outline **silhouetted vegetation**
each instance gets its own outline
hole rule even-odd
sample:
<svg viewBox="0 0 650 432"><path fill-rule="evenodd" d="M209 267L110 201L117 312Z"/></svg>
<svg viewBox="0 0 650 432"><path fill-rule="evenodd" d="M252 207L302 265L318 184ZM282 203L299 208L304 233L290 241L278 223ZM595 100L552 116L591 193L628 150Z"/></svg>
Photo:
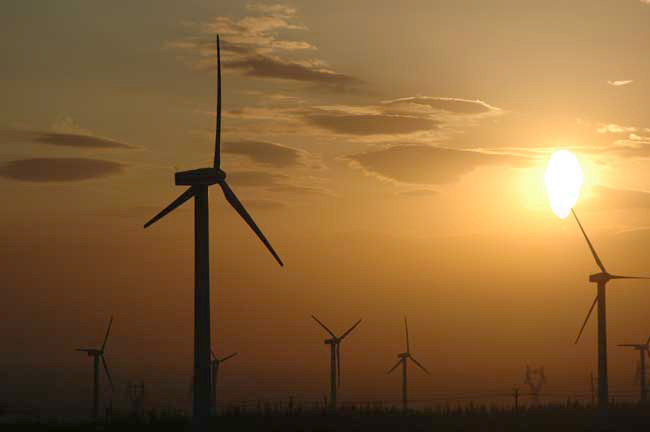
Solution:
<svg viewBox="0 0 650 432"><path fill-rule="evenodd" d="M553 431L595 431L599 430L626 431L650 426L650 406L634 404L612 404L607 426L602 426L594 407L575 402L568 402L564 404L553 404L531 407L520 407L518 415L512 407L484 405L444 406L422 410L403 412L395 407L384 408L378 404L353 405L342 407L335 416L328 413L324 406L258 404L252 408L236 406L229 407L219 416L211 420L214 430L246 432L251 431L279 432L284 431L343 432L370 431L374 432L393 431ZM2 425L2 430L37 431L80 431L97 429L108 431L151 430L160 431L181 431L190 429L190 419L181 412L172 410L151 411L144 417L127 416L114 418L111 422L99 425L56 422L26 421Z"/></svg>

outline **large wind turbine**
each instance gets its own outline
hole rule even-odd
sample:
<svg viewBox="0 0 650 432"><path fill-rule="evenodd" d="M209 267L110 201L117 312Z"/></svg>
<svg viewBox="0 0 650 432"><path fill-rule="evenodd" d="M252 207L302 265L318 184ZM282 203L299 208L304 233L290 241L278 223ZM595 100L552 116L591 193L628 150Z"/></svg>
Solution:
<svg viewBox="0 0 650 432"><path fill-rule="evenodd" d="M598 402L599 408L602 414L607 414L609 397L608 396L607 350L606 319L606 285L610 280L617 279L650 279L650 277L624 276L610 274L606 269L595 250L580 222L574 210L570 209L576 221L601 272L589 275L589 281L597 284L597 294L591 306L578 335L575 342L577 344L596 304L598 305L597 320L598 318Z"/></svg>
<svg viewBox="0 0 650 432"><path fill-rule="evenodd" d="M217 105L214 162L212 167L180 172L175 173L175 184L189 186L179 197L145 224L146 228L180 206L191 198L195 199L195 297L194 378L196 382L193 388L193 419L196 424L205 424L210 414L210 350L211 346L210 337L209 260L208 187L215 184L220 186L226 199L256 234L282 267L283 263L259 228L226 182L226 173L220 169L221 94L221 83L219 38L217 35Z"/></svg>
<svg viewBox="0 0 650 432"><path fill-rule="evenodd" d="M340 355L340 344L344 338L348 335L361 323L362 319L360 319L350 328L339 337L338 337L324 324L313 315L312 318L330 334L332 338L325 339L324 343L330 345L331 356L330 357L330 365L331 369L330 378L330 393L329 408L332 412L336 411L337 386L340 386L341 380Z"/></svg>
<svg viewBox="0 0 650 432"><path fill-rule="evenodd" d="M211 404L213 411L213 415L217 415L217 393L216 389L219 369L220 364L237 355L239 353L234 353L220 359L212 352L212 359L210 363L211 367Z"/></svg>
<svg viewBox="0 0 650 432"><path fill-rule="evenodd" d="M99 360L101 359L103 366L111 387L113 391L113 383L104 355L107 342L110 332L113 320L113 317L111 316L103 343L100 349L82 348L77 349L76 351L85 352L89 357L93 357L93 363L94 367L93 376L93 401L92 418L95 423L98 417L99 403L99 389L100 385L99 378Z"/></svg>
<svg viewBox="0 0 650 432"><path fill-rule="evenodd" d="M650 336L645 344L619 344L618 347L630 347L635 349L639 351L640 359L639 367L640 379L640 401L644 404L647 400L646 375L645 364L645 356L646 352L650 357Z"/></svg>
<svg viewBox="0 0 650 432"><path fill-rule="evenodd" d="M411 360L422 370L427 374L430 374L428 370L413 357L410 352L409 334L408 331L407 319L405 316L404 320L405 324L406 342L406 352L400 353L397 356L399 359L397 363L386 373L389 374L397 368L401 363L402 367L402 398L403 410L406 411L408 407L407 382L407 360Z"/></svg>

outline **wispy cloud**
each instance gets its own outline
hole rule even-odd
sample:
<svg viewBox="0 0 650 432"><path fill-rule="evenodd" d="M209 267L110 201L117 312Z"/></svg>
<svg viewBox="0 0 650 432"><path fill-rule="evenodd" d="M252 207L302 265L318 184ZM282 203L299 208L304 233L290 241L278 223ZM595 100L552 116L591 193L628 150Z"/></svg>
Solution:
<svg viewBox="0 0 650 432"><path fill-rule="evenodd" d="M503 153L490 153L474 150L462 150L422 145L398 145L390 147L349 155L345 158L354 166L361 169L368 174L376 176L382 179L411 184L425 184L438 185L451 183L480 166L491 165L528 166L531 159L527 157Z"/></svg>
<svg viewBox="0 0 650 432"><path fill-rule="evenodd" d="M108 138L93 135L89 132L68 133L32 130L5 129L0 131L0 139L4 144L9 145L16 143L31 142L63 147L69 147L81 149L134 149L135 147L120 141Z"/></svg>
<svg viewBox="0 0 650 432"><path fill-rule="evenodd" d="M304 40L281 37L281 33L307 30L306 26L300 22L295 8L282 4L249 4L246 9L253 14L238 19L222 16L218 16L207 22L186 24L193 34L183 39L169 43L168 46L186 52L189 56L184 59L197 69L213 69L215 65L216 50L213 36L218 33L221 37L224 68L234 69L252 77L284 80L307 83L342 90L362 84L361 80L334 70L320 58L300 57L300 53L309 53L318 50L314 45Z"/></svg>
<svg viewBox="0 0 650 432"><path fill-rule="evenodd" d="M634 80L617 80L613 81L607 81L608 84L612 86L617 86L615 87L624 86L630 84L634 82ZM650 3L650 0L648 0L649 1Z"/></svg>
<svg viewBox="0 0 650 432"><path fill-rule="evenodd" d="M259 164L266 165L278 168L285 168L308 164L311 157L308 152L283 145L264 141L246 140L239 140L224 143L221 150L225 153L245 156Z"/></svg>
<svg viewBox="0 0 650 432"><path fill-rule="evenodd" d="M456 98L432 97L419 96L392 100L366 105L345 105L341 104L306 106L303 102L293 106L285 104L272 106L250 106L228 111L225 115L243 120L256 122L255 131L260 134L276 134L296 133L366 142L407 142L429 143L442 141L452 135L478 124L484 119L502 115L505 111L481 101Z"/></svg>
<svg viewBox="0 0 650 432"><path fill-rule="evenodd" d="M125 169L125 165L117 162L99 159L77 158L31 158L27 159L12 160L0 167L0 176L8 179L29 182L74 182L105 177L121 173Z"/></svg>

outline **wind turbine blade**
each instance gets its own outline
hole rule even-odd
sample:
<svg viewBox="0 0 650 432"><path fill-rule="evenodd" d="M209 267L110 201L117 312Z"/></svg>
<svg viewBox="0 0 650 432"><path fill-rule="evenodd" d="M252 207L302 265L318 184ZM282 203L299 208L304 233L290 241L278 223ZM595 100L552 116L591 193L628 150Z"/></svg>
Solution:
<svg viewBox="0 0 650 432"><path fill-rule="evenodd" d="M144 225L144 229L148 227L172 211L181 205L193 196L194 196L194 188L190 187L174 201L155 216Z"/></svg>
<svg viewBox="0 0 650 432"><path fill-rule="evenodd" d="M616 346L623 347L628 347L639 348L639 345L637 344L619 344Z"/></svg>
<svg viewBox="0 0 650 432"><path fill-rule="evenodd" d="M649 337L646 342L646 345L650 345L650 337Z"/></svg>
<svg viewBox="0 0 650 432"><path fill-rule="evenodd" d="M401 358L392 368L387 371L387 374L389 374L393 371L401 364L402 360Z"/></svg>
<svg viewBox="0 0 650 432"><path fill-rule="evenodd" d="M421 364L412 356L409 353L409 358L421 369L427 374L430 375L429 371Z"/></svg>
<svg viewBox="0 0 650 432"><path fill-rule="evenodd" d="M109 336L112 325L113 320L113 316L111 316L105 337L102 345L101 352L103 353Z"/></svg>
<svg viewBox="0 0 650 432"><path fill-rule="evenodd" d="M77 349L74 351L84 352L88 353L89 352L94 351L91 349Z"/></svg>
<svg viewBox="0 0 650 432"><path fill-rule="evenodd" d="M610 278L613 279L642 279L646 280L650 279L650 277L644 277L628 276L614 275L610 275Z"/></svg>
<svg viewBox="0 0 650 432"><path fill-rule="evenodd" d="M217 357L212 350L210 350L211 354L215 361L216 359L217 361Z"/></svg>
<svg viewBox="0 0 650 432"><path fill-rule="evenodd" d="M313 315L310 316L319 324L334 338L336 338L335 334L324 324Z"/></svg>
<svg viewBox="0 0 650 432"><path fill-rule="evenodd" d="M362 319L360 319L349 329L340 337L341 341L343 339L357 327L362 321Z"/></svg>
<svg viewBox="0 0 650 432"><path fill-rule="evenodd" d="M405 315L404 319L405 323L406 341L406 352L409 353L410 351L409 334L408 329L407 318Z"/></svg>
<svg viewBox="0 0 650 432"><path fill-rule="evenodd" d="M216 168L220 168L220 143L221 121L221 78L220 55L220 46L219 35L216 36L217 52L217 59L218 63L217 68L217 105L216 120L215 143L214 166Z"/></svg>
<svg viewBox="0 0 650 432"><path fill-rule="evenodd" d="M225 181L219 183L227 200L246 222L256 234L281 266L283 266L283 262L279 257L260 229L257 226L251 217Z"/></svg>
<svg viewBox="0 0 650 432"><path fill-rule="evenodd" d="M108 367L103 354L102 353L101 357L104 369L109 381L111 388L111 390L114 390L114 387L111 375L109 371Z"/></svg>
<svg viewBox="0 0 650 432"><path fill-rule="evenodd" d="M595 306L598 300L598 296L596 296L583 323L579 333L574 343L575 344L577 344L583 332L586 325Z"/></svg>
<svg viewBox="0 0 650 432"><path fill-rule="evenodd" d="M239 353L234 353L230 355L225 357L220 360L219 361L219 362L223 362L237 355Z"/></svg>
<svg viewBox="0 0 650 432"><path fill-rule="evenodd" d="M584 237L587 242L589 247L596 262L598 266L603 272L607 273L606 269L605 268L595 250L585 231L582 226L576 214L572 208L571 210L582 232Z"/></svg>
<svg viewBox="0 0 650 432"><path fill-rule="evenodd" d="M337 369L338 385L340 388L341 382L341 371L340 352L340 342L336 344L336 353Z"/></svg>

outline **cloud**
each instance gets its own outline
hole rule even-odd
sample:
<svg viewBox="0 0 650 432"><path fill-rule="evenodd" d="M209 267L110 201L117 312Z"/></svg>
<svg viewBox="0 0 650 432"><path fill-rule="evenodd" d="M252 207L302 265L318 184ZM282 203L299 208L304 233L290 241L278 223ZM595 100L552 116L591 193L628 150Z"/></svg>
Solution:
<svg viewBox="0 0 650 432"><path fill-rule="evenodd" d="M373 135L384 134L389 135L404 134L435 129L439 126L438 122L432 119L415 117L379 114L350 114L330 112L322 112L318 113L312 112L304 115L305 120L309 123L313 125L338 134L359 135Z"/></svg>
<svg viewBox="0 0 650 432"><path fill-rule="evenodd" d="M247 171L236 171L228 174L227 179L229 183L236 187L253 187L262 188L269 192L299 196L333 196L334 194L326 189L319 187L300 184L298 180L283 174L279 174L262 171L256 171L251 170Z"/></svg>
<svg viewBox="0 0 650 432"><path fill-rule="evenodd" d="M109 139L94 136L65 133L43 133L36 136L34 140L38 142L52 145L82 148L109 148L132 149L133 147L121 142Z"/></svg>
<svg viewBox="0 0 650 432"><path fill-rule="evenodd" d="M281 4L250 4L246 7L252 14L239 19L222 16L215 17L211 21L200 23L188 23L187 26L193 30L194 35L178 41L171 42L167 46L187 53L191 58L181 57L198 70L215 69L216 48L214 41L214 34L219 34L221 39L223 67L240 71L248 76L269 79L276 79L315 84L319 87L325 87L331 90L341 90L362 84L361 80L335 71L328 67L323 60L316 58L299 58L301 53L310 53L318 50L315 46L304 40L289 39L281 37L281 33L300 31L308 29L298 21L296 8Z"/></svg>
<svg viewBox="0 0 650 432"><path fill-rule="evenodd" d="M604 124L599 126L596 130L599 133L612 133L616 134L625 133L629 133L637 131L637 128L629 126L623 126L616 124Z"/></svg>
<svg viewBox="0 0 650 432"><path fill-rule="evenodd" d="M472 150L459 150L423 145L398 145L392 147L350 155L346 157L353 165L362 169L367 173L386 179L404 183L419 184L447 184L457 180L462 176L483 165L500 165L523 166L527 165L531 159L521 156L506 154L488 153Z"/></svg>
<svg viewBox="0 0 650 432"><path fill-rule="evenodd" d="M121 173L125 167L123 164L111 161L97 159L77 158L31 158L11 161L0 167L0 176L8 179L31 182L72 182L105 177Z"/></svg>
<svg viewBox="0 0 650 432"><path fill-rule="evenodd" d="M282 182L288 180L288 176L280 174L276 174L262 171L235 171L227 175L227 181L235 186L250 187L268 186L277 184Z"/></svg>
<svg viewBox="0 0 650 432"><path fill-rule="evenodd" d="M245 156L257 163L278 168L284 168L296 166L305 163L309 156L307 152L290 147L268 142L249 140L242 140L238 141L224 143L221 150L225 153L241 155Z"/></svg>
<svg viewBox="0 0 650 432"><path fill-rule="evenodd" d="M321 84L333 87L337 87L343 90L351 85L361 84L362 81L350 76L338 73L328 69L267 56L256 55L235 61L224 63L224 67L243 70L247 76L307 82L315 84Z"/></svg>
<svg viewBox="0 0 650 432"><path fill-rule="evenodd" d="M419 197L426 198L436 196L440 193L437 191L432 190L428 189L414 189L416 190L411 190L399 192L399 194L406 197L410 197L419 198Z"/></svg>
<svg viewBox="0 0 650 432"><path fill-rule="evenodd" d="M6 142L22 142L27 141L34 142L56 146L79 148L110 149L133 149L134 147L119 141L93 135L89 132L82 132L78 133L72 132L53 132L32 130L8 129L0 130L0 139Z"/></svg>
<svg viewBox="0 0 650 432"><path fill-rule="evenodd" d="M266 189L271 192L282 193L288 193L298 195L310 195L333 196L332 192L322 188L316 187L298 185L288 184L281 184L270 187Z"/></svg>
<svg viewBox="0 0 650 432"><path fill-rule="evenodd" d="M423 105L431 108L435 110L442 110L450 113L472 115L483 114L499 110L480 100L470 100L458 98L440 97L430 97L418 96L416 97L409 97L392 100L383 103L387 105Z"/></svg>
<svg viewBox="0 0 650 432"><path fill-rule="evenodd" d="M262 199L255 199L253 200L247 200L243 203L245 207L256 210L269 211L282 209L288 207L285 203L278 201Z"/></svg>
<svg viewBox="0 0 650 432"><path fill-rule="evenodd" d="M634 80L617 80L613 81L607 81L608 84L615 87L624 86L630 84L634 82Z"/></svg>

